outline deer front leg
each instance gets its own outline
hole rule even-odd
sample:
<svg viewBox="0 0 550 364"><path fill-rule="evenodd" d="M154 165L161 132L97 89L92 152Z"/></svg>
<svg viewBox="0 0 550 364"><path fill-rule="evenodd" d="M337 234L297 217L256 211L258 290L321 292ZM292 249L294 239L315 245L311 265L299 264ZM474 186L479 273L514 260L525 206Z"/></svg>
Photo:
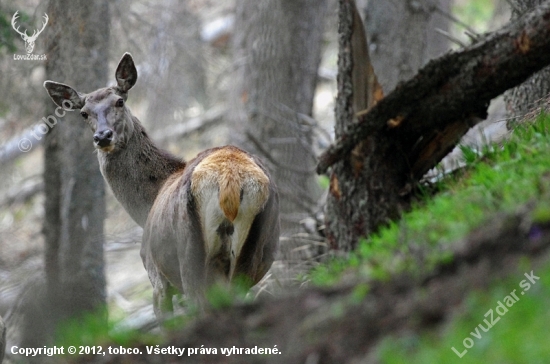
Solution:
<svg viewBox="0 0 550 364"><path fill-rule="evenodd" d="M160 325L168 318L172 317L173 311L173 307L172 298L175 292L175 290L162 273L158 269L158 268L152 259L150 253L147 249L148 245L145 241L142 245L141 253L141 257L153 288L153 306L155 315Z"/></svg>

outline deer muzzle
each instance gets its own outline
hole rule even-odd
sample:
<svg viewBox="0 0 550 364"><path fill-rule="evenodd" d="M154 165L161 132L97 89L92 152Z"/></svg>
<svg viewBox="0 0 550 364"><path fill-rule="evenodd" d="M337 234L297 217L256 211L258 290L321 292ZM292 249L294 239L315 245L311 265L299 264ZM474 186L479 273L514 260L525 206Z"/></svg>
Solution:
<svg viewBox="0 0 550 364"><path fill-rule="evenodd" d="M94 142L97 147L102 149L110 146L113 140L113 131L109 129L105 129L97 132L93 135Z"/></svg>

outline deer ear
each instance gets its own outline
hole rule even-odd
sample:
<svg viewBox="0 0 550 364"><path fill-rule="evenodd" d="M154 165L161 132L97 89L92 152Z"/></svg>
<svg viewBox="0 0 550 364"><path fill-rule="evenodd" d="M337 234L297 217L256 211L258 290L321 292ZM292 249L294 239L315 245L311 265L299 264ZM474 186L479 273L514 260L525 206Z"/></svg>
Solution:
<svg viewBox="0 0 550 364"><path fill-rule="evenodd" d="M115 74L119 90L125 93L132 88L135 84L137 80L137 70L135 66L134 62L130 53L125 53L120 61Z"/></svg>
<svg viewBox="0 0 550 364"><path fill-rule="evenodd" d="M84 105L84 96L69 86L64 84L51 81L45 81L44 86L55 104L67 110L74 110L81 109Z"/></svg>

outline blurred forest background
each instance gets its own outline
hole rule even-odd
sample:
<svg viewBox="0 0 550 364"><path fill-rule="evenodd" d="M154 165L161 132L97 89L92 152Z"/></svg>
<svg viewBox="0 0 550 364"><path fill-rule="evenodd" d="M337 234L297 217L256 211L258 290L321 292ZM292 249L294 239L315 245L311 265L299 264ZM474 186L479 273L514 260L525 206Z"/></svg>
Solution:
<svg viewBox="0 0 550 364"><path fill-rule="evenodd" d="M72 50L71 38L57 33L66 29L60 24L73 7L67 1L1 0L0 8L0 316L9 317L27 284L44 274L44 258L48 227L48 207L45 203L44 162L51 144L43 145L45 138L38 140L28 134L55 110L41 84L49 77L86 93L114 82L114 68L124 52L130 52L138 65L138 83L130 92L128 105L157 143L177 155L190 159L203 149L230 143L241 145L263 158L278 184L283 199L281 252L270 273L253 294L276 295L290 286L302 284L299 275L322 261L329 251L323 235L323 211L328 180L315 174L316 156L333 141L337 66L337 0L288 2L244 0L131 1L92 2L88 6L95 9L85 25L100 44L88 53ZM430 60L470 42L480 34L497 29L510 20L511 8L507 0L374 1L358 0L357 4L365 20L373 66L385 93L389 93L398 83L411 77ZM139 255L141 231L106 188L104 213L99 206L98 214L105 217L103 239L96 239L105 250L106 299L110 317L121 320L121 326L142 327L154 322L151 301L151 287ZM64 40L63 58L40 61L14 60L13 53L24 54L24 43L11 26L11 18L17 10L21 15L18 22L22 29L36 29L46 12L51 20L37 40L33 54L48 54L47 46ZM497 100L491 108L489 119L466 135L465 144L500 139L506 132L506 112L503 100ZM85 159L76 168L89 164L88 158L95 159L91 134L84 125L83 137L59 139L81 150ZM450 170L460 163L458 149L443 164ZM18 144L23 137L32 141L31 149L22 153ZM102 189L103 179L89 180ZM102 69L93 68L93 62L102 64ZM79 121L65 117L58 122Z"/></svg>

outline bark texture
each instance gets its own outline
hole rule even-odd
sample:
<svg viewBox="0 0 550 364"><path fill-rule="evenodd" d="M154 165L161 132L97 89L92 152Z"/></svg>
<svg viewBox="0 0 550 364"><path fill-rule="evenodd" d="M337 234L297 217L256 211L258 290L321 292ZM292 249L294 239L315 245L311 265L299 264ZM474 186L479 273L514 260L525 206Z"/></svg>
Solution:
<svg viewBox="0 0 550 364"><path fill-rule="evenodd" d="M148 54L150 58L148 62L151 68L145 75L145 83L150 85L147 89L147 97L149 101L145 122L157 129L181 122L185 118L184 113L189 107L196 106L207 108L205 60L200 34L200 21L197 16L189 10L188 1L169 0L150 10L157 13L157 21L153 26L153 37Z"/></svg>
<svg viewBox="0 0 550 364"><path fill-rule="evenodd" d="M451 53L429 63L412 79L404 83L378 103L370 112L359 115L359 121L350 126L345 134L321 156L317 171L322 173L339 160L347 156L355 146L371 133L383 131L389 135L403 137L409 146L416 146L422 131L443 130L451 126L457 118L468 116L484 116L488 102L506 90L517 85L550 63L550 53L546 51L550 46L549 34L550 12L550 1L524 15L517 21L494 33L490 34L475 44L459 52ZM404 134L414 130L415 134ZM406 148L401 148L406 152L411 152Z"/></svg>
<svg viewBox="0 0 550 364"><path fill-rule="evenodd" d="M316 160L312 148L312 128L307 119L311 116L321 50L326 0L240 0L237 6L234 41L235 73L235 86L229 96L232 107L232 141L257 155L266 162L279 189L281 200L281 211L282 233L288 235L297 231L297 221L310 214L317 201L316 179L314 172Z"/></svg>
<svg viewBox="0 0 550 364"><path fill-rule="evenodd" d="M23 337L24 346L38 347L52 341L57 325L65 319L103 308L106 299L103 251L103 221L105 216L104 183L92 145L92 134L89 127L78 113L65 112L65 117L56 117L58 122L45 137L45 219L43 229L46 241L45 260L45 284L41 281L26 298L27 306ZM50 21L47 28L46 71L47 78L82 88L86 92L106 86L107 80L109 29L109 9L107 1L61 0L49 2L47 11ZM55 115L55 106L45 94L46 115Z"/></svg>
<svg viewBox="0 0 550 364"><path fill-rule="evenodd" d="M6 343L6 328L3 320L1 316L0 317L0 364L1 362L2 364L5 353Z"/></svg>
<svg viewBox="0 0 550 364"><path fill-rule="evenodd" d="M520 85L505 93L505 98L507 113L509 118L513 118L512 122L507 124L510 128L515 120L522 119L526 114L544 104L550 93L550 67L546 67L532 75L524 82ZM509 2L512 7L512 21L516 21L521 15L548 1L540 0L510 0Z"/></svg>
<svg viewBox="0 0 550 364"><path fill-rule="evenodd" d="M395 158L392 154L393 145L389 143L384 144L389 150L380 148L379 155L373 153L374 143L377 137L374 133L358 144L351 153L351 157L335 165L330 175L330 185L326 208L326 234L330 247L334 249L352 250L361 236L365 235L365 231L372 231L375 224L397 218L399 205L403 202L395 187L384 182L398 180L398 189L405 184L406 179L394 173L404 167L397 164L405 162L403 158ZM357 70L364 68L364 64L369 62L368 53L358 58L362 48L367 49L366 39L360 35L363 27L353 0L340 0L339 5L339 40L338 77L337 81L338 95L335 109L336 121L335 130L336 138L340 138L348 133L356 122L356 114L362 107L369 108L373 102L360 101L367 97L361 96L366 88L357 76ZM394 163L385 163L391 157ZM365 91L369 97L372 91ZM357 44L360 40L364 44Z"/></svg>
<svg viewBox="0 0 550 364"><path fill-rule="evenodd" d="M448 19L443 17L437 8L450 13L450 0L404 0L402 1L369 1L364 10L365 25L369 47L374 69L385 93L394 89L399 82L412 78L420 68L430 60L441 55L449 49L448 41L445 37L436 32L436 28L448 32L449 24Z"/></svg>

